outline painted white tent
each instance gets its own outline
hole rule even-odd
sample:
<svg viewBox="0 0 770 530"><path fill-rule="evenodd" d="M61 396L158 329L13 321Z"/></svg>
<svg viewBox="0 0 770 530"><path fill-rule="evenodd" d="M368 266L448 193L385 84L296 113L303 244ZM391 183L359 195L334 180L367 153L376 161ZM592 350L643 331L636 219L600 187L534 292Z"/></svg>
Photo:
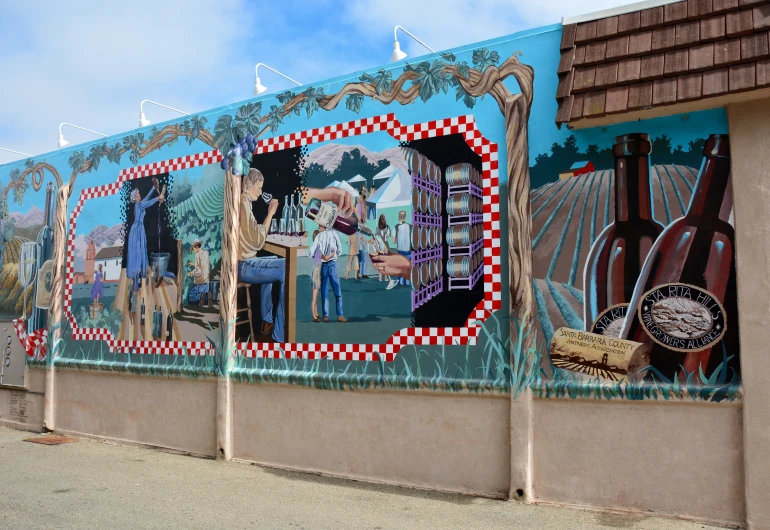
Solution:
<svg viewBox="0 0 770 530"><path fill-rule="evenodd" d="M411 205L411 175L404 169L390 166L373 177L377 180L387 178L388 180L378 188L374 194L366 202L373 204L378 208L398 207Z"/></svg>
<svg viewBox="0 0 770 530"><path fill-rule="evenodd" d="M355 197L359 195L358 191L345 181L340 182L340 181L335 180L326 187L334 187L343 189L349 192Z"/></svg>
<svg viewBox="0 0 770 530"><path fill-rule="evenodd" d="M359 174L357 174L357 175L346 181L349 183L366 182L366 179L362 176Z"/></svg>

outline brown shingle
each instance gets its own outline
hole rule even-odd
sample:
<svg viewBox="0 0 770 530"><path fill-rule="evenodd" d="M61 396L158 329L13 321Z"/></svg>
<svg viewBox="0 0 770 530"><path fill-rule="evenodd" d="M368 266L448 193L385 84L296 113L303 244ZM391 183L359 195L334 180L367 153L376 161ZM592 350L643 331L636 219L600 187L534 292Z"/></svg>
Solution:
<svg viewBox="0 0 770 530"><path fill-rule="evenodd" d="M619 63L618 72L618 83L624 83L638 81L640 77L640 71L641 59L637 58L623 60Z"/></svg>
<svg viewBox="0 0 770 530"><path fill-rule="evenodd" d="M597 39L600 38L604 38L612 36L617 33L618 21L618 16L613 16L597 20L597 24L596 35Z"/></svg>
<svg viewBox="0 0 770 530"><path fill-rule="evenodd" d="M623 14L618 16L618 26L617 30L619 34L634 31L640 29L640 11L635 12Z"/></svg>
<svg viewBox="0 0 770 530"><path fill-rule="evenodd" d="M580 119L583 115L584 97L583 94L579 94L574 96L570 118L570 120Z"/></svg>
<svg viewBox="0 0 770 530"><path fill-rule="evenodd" d="M586 45L585 59L584 64L595 64L604 61L605 57L606 47L607 44L605 40L600 42L596 42Z"/></svg>
<svg viewBox="0 0 770 530"><path fill-rule="evenodd" d="M754 62L748 64L744 64L732 66L729 69L729 92L735 92L753 89L755 86L755 76L756 70Z"/></svg>
<svg viewBox="0 0 770 530"><path fill-rule="evenodd" d="M652 31L647 31L640 33L629 35L629 46L628 51L629 55L639 55L649 53L651 49Z"/></svg>
<svg viewBox="0 0 770 530"><path fill-rule="evenodd" d="M573 71L569 71L571 72L565 74L561 74L558 76L559 80L557 88L556 98L561 99L570 96L572 85Z"/></svg>
<svg viewBox="0 0 770 530"><path fill-rule="evenodd" d="M739 7L739 0L713 0L712 4L713 6L713 12L716 13L728 11L736 9Z"/></svg>
<svg viewBox="0 0 770 530"><path fill-rule="evenodd" d="M703 73L702 92L703 97L723 94L728 92L728 69L726 68L708 71Z"/></svg>
<svg viewBox="0 0 770 530"><path fill-rule="evenodd" d="M700 73L682 75L677 77L677 101L685 101L697 99L701 98L702 88L702 74Z"/></svg>
<svg viewBox="0 0 770 530"><path fill-rule="evenodd" d="M570 24L562 26L562 37L560 45L560 49L564 50L573 48L574 44L577 25L575 24Z"/></svg>
<svg viewBox="0 0 770 530"><path fill-rule="evenodd" d="M633 84L629 87L628 108L630 110L635 109L646 108L652 105L652 98L653 82L651 81Z"/></svg>
<svg viewBox="0 0 770 530"><path fill-rule="evenodd" d="M600 91L589 92L585 94L583 113L584 117L597 117L605 114L606 90L598 90Z"/></svg>
<svg viewBox="0 0 770 530"><path fill-rule="evenodd" d="M573 91L583 91L587 89L593 88L595 77L595 67L581 67L575 69L574 72L572 88Z"/></svg>
<svg viewBox="0 0 770 530"><path fill-rule="evenodd" d="M604 64L597 66L594 87L605 87L617 84L618 76L618 62L613 62L615 63Z"/></svg>
<svg viewBox="0 0 770 530"><path fill-rule="evenodd" d="M729 37L735 37L753 32L752 9L726 13L726 35Z"/></svg>
<svg viewBox="0 0 770 530"><path fill-rule="evenodd" d="M731 39L733 40L721 41L714 44L714 60L715 66L725 66L739 62L740 62L740 39Z"/></svg>
<svg viewBox="0 0 770 530"><path fill-rule="evenodd" d="M655 55L646 56L641 58L640 73L640 79L644 80L657 78L662 76L664 71L664 54L657 54Z"/></svg>
<svg viewBox="0 0 770 530"><path fill-rule="evenodd" d="M573 61L573 65L582 65L585 60L585 45L575 46L575 55Z"/></svg>
<svg viewBox="0 0 770 530"><path fill-rule="evenodd" d="M688 15L687 1L682 1L680 2L672 3L664 6L664 19L666 24L681 21L686 19Z"/></svg>
<svg viewBox="0 0 770 530"><path fill-rule="evenodd" d="M574 55L574 48L561 51L561 55L559 65L557 69L557 74L561 74L569 72L572 68Z"/></svg>
<svg viewBox="0 0 770 530"><path fill-rule="evenodd" d="M676 43L676 26L667 26L653 30L652 35L652 51L664 51L674 47Z"/></svg>
<svg viewBox="0 0 770 530"><path fill-rule="evenodd" d="M670 78L658 79L653 82L653 105L661 105L674 103L676 102L677 88L677 78L672 77Z"/></svg>
<svg viewBox="0 0 770 530"><path fill-rule="evenodd" d="M576 44L581 43L592 40L596 37L596 21L591 21L584 23L578 24L576 29L575 42Z"/></svg>
<svg viewBox="0 0 770 530"><path fill-rule="evenodd" d="M685 72L688 70L688 63L689 53L687 49L678 50L665 53L664 70L664 74L667 75L675 74Z"/></svg>
<svg viewBox="0 0 770 530"><path fill-rule="evenodd" d="M676 31L675 42L677 46L689 45L697 42L700 37L700 25L698 21L690 21L676 25Z"/></svg>
<svg viewBox="0 0 770 530"><path fill-rule="evenodd" d="M770 59L767 59L756 62L756 82L757 86L761 86L770 85Z"/></svg>
<svg viewBox="0 0 770 530"><path fill-rule="evenodd" d="M608 60L626 56L628 53L629 36L626 35L612 39L607 41L606 52L605 58Z"/></svg>
<svg viewBox="0 0 770 530"><path fill-rule="evenodd" d="M701 18L710 14L713 10L712 5L712 0L688 0L688 18L693 19Z"/></svg>
<svg viewBox="0 0 770 530"><path fill-rule="evenodd" d="M768 34L764 32L762 33L741 37L741 60L743 61L760 59L770 55L770 52L768 44Z"/></svg>
<svg viewBox="0 0 770 530"><path fill-rule="evenodd" d="M570 97L560 100L558 104L558 108L556 118L556 123L561 123L566 122L570 120L571 112L574 98L571 95Z"/></svg>
<svg viewBox="0 0 770 530"><path fill-rule="evenodd" d="M708 18L700 21L700 38L701 42L724 38L725 34L725 15L719 15L714 17Z"/></svg>
<svg viewBox="0 0 770 530"><path fill-rule="evenodd" d="M626 111L628 107L628 94L629 88L625 85L620 87L614 87L607 90L605 109L606 113L617 113Z"/></svg>
<svg viewBox="0 0 770 530"><path fill-rule="evenodd" d="M753 24L754 29L756 30L770 27L770 4L767 4L753 8L752 12Z"/></svg>
<svg viewBox="0 0 770 530"><path fill-rule="evenodd" d="M663 24L664 18L664 11L663 7L654 7L656 8L647 9L640 12L640 28L653 28Z"/></svg>
<svg viewBox="0 0 770 530"><path fill-rule="evenodd" d="M689 51L688 68L690 71L706 69L712 68L714 64L714 43L708 43L690 48Z"/></svg>

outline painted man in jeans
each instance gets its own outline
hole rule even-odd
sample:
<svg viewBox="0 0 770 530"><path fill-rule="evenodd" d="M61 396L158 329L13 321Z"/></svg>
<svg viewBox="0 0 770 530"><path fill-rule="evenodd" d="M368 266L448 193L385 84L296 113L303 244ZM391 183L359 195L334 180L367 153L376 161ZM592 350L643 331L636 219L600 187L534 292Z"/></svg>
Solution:
<svg viewBox="0 0 770 530"><path fill-rule="evenodd" d="M320 231L309 250L309 255L314 256L317 249L321 251L321 299L323 314L323 321L328 322L329 307L328 300L328 288L330 281L336 302L336 307L337 321L342 322L348 322L343 314L342 297L338 275L337 266L337 259L342 251L342 245L338 233L334 230L327 230L324 226L319 226Z"/></svg>
<svg viewBox="0 0 770 530"><path fill-rule="evenodd" d="M240 226L238 271L239 281L247 283L261 285L260 302L260 309L262 321L261 333L272 337L277 342L284 342L284 305L285 259L274 256L256 256L257 252L263 248L271 221L278 207L278 200L272 199L269 204L267 216L262 224L257 222L252 211L252 203L260 199L264 182L264 178L261 172L253 168L243 177L240 201ZM272 291L274 283L278 284L279 294L275 317L273 315L273 302Z"/></svg>

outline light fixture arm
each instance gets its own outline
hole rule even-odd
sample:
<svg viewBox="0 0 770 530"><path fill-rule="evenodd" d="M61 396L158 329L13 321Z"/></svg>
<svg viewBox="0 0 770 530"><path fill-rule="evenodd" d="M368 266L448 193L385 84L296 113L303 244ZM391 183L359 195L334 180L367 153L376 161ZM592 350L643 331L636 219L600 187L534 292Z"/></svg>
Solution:
<svg viewBox="0 0 770 530"><path fill-rule="evenodd" d="M161 104L151 100L145 99L140 102L140 113L143 113L143 105L144 103L148 103L171 110L184 115L189 116L190 114L186 112L171 107L166 105Z"/></svg>
<svg viewBox="0 0 770 530"><path fill-rule="evenodd" d="M62 126L66 125L74 128L78 129L95 134L99 135L103 137L108 137L108 135L95 131L66 122L62 122L59 126L59 135L62 135Z"/></svg>
<svg viewBox="0 0 770 530"><path fill-rule="evenodd" d="M263 63L257 63L255 67L255 76L258 77L258 68L261 66L271 71L292 82L299 86L303 84L289 77L278 71Z"/></svg>
<svg viewBox="0 0 770 530"><path fill-rule="evenodd" d="M411 37L431 52L435 54L435 50L430 47L425 43L410 32L398 24L394 29L394 42L398 42L397 33L399 29Z"/></svg>
<svg viewBox="0 0 770 530"><path fill-rule="evenodd" d="M0 147L0 150L22 155L30 157L34 156L26 153L25 153L2 147Z"/></svg>

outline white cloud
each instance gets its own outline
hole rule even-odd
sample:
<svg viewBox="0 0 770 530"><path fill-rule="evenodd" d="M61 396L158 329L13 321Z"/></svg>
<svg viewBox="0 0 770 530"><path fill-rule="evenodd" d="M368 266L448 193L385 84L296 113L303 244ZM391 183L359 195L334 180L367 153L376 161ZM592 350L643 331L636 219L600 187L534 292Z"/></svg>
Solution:
<svg viewBox="0 0 770 530"><path fill-rule="evenodd" d="M528 28L559 22L562 16L571 16L623 4L617 0L597 0L588 5L560 0L521 2L502 0L360 0L346 4L331 0L264 2L244 0L141 0L123 3L88 0L73 2L42 0L0 6L0 19L4 21L4 32L0 33L0 72L0 146L40 155L55 149L57 125L64 120L111 135L138 127L138 102L147 98L194 113L251 97L254 64L260 60L306 84L387 63L391 50L393 26L400 23L437 50L502 36ZM156 123L177 116L172 112L156 107L147 107L147 117ZM272 91L288 88L292 84L266 72L262 81ZM401 38L402 47L412 56L425 54L425 50L406 36ZM93 135L70 129L65 134L71 144L93 140ZM0 163L12 160L13 155L1 153Z"/></svg>

